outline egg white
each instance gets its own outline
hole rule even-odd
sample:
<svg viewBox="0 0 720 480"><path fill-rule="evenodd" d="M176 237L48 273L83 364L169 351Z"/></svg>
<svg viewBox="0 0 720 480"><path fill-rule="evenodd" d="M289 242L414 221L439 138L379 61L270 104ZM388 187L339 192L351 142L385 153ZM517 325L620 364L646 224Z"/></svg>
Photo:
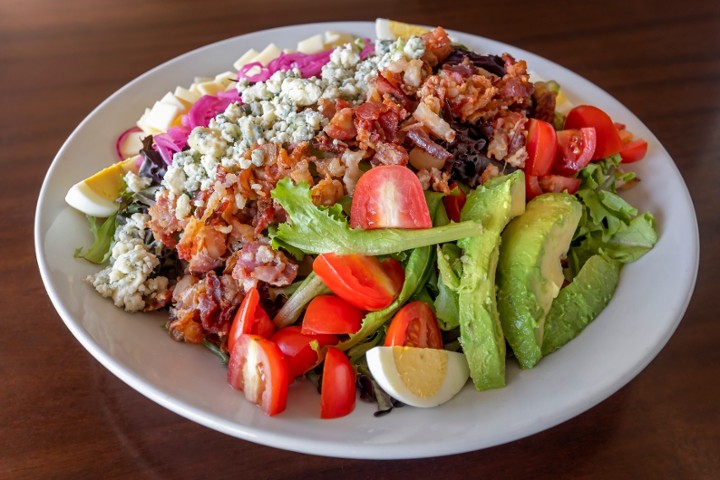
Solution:
<svg viewBox="0 0 720 480"><path fill-rule="evenodd" d="M408 405L423 408L435 407L446 402L452 398L463 388L469 377L469 368L465 356L461 353L442 350L430 352L431 356L447 354L447 368L441 385L433 394L422 396L415 393L408 387L402 377L395 360L393 349L406 349L415 347L391 347L379 346L370 349L366 354L368 366L373 377L380 387L392 397ZM421 371L406 379L410 383L414 382L422 383ZM429 361L428 368L436 368L438 367Z"/></svg>

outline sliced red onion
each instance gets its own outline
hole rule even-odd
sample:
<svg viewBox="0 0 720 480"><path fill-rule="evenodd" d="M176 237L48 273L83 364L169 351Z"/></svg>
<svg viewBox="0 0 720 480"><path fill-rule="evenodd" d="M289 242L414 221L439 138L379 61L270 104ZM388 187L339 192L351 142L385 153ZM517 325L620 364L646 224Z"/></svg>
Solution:
<svg viewBox="0 0 720 480"><path fill-rule="evenodd" d="M139 127L135 126L126 130L117 138L115 148L116 146L116 153L118 157L122 162L125 158L122 152L122 145L129 135L136 132L143 131Z"/></svg>

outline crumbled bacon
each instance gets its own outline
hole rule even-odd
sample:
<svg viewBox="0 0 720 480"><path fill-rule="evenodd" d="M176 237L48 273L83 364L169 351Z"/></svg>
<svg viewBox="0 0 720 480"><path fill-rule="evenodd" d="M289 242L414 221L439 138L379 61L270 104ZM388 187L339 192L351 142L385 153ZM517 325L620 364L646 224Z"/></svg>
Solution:
<svg viewBox="0 0 720 480"><path fill-rule="evenodd" d="M260 281L273 286L285 286L291 284L297 275L298 266L287 258L284 253L273 249L264 242L256 241L245 245L236 255L235 266L232 271L232 277L240 283L246 291L255 286Z"/></svg>
<svg viewBox="0 0 720 480"><path fill-rule="evenodd" d="M324 130L329 137L340 140L351 140L356 136L357 132L354 123L353 124L354 114L353 108L347 107L341 109L336 112Z"/></svg>
<svg viewBox="0 0 720 480"><path fill-rule="evenodd" d="M215 272L211 271L201 278L190 275L185 276L176 286L173 298L175 304L171 311L171 320L168 325L168 330L172 338L176 340L199 344L202 340L202 332L223 336L228 333L232 320L242 297L242 293L236 281L228 275L217 276Z"/></svg>
<svg viewBox="0 0 720 480"><path fill-rule="evenodd" d="M227 249L227 234L231 230L218 225L207 225L202 220L192 217L188 223L177 246L178 257L189 262L188 268L193 273L205 273L224 264L223 257Z"/></svg>
<svg viewBox="0 0 720 480"><path fill-rule="evenodd" d="M320 206L331 206L337 203L344 195L344 188L342 182L341 182L328 176L318 182L311 190L313 204Z"/></svg>
<svg viewBox="0 0 720 480"><path fill-rule="evenodd" d="M492 137L488 146L488 157L500 160L504 160L511 165L518 168L523 167L527 156L525 149L525 141L527 133L525 128L527 120L525 116L517 112L509 112L503 117L498 117L493 123L493 132Z"/></svg>
<svg viewBox="0 0 720 480"><path fill-rule="evenodd" d="M452 158L452 154L443 147L431 139L427 132L419 125L416 124L409 127L405 130L406 137L410 142L436 158L446 161Z"/></svg>
<svg viewBox="0 0 720 480"><path fill-rule="evenodd" d="M177 219L175 210L176 206L176 201L168 190L162 190L156 200L155 204L150 207L149 212L151 218L149 225L155 239L159 241L169 248L174 248L177 242L175 236L183 230L185 223Z"/></svg>
<svg viewBox="0 0 720 480"><path fill-rule="evenodd" d="M396 144L385 142L377 142L376 147L375 154L373 158L374 163L381 165L407 165L409 158L407 150L403 147Z"/></svg>

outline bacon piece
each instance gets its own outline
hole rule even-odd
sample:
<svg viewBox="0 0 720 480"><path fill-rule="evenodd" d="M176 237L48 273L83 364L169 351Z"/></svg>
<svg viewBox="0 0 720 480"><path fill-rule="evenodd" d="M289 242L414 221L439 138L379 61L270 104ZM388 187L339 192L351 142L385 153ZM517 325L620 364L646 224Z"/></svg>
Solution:
<svg viewBox="0 0 720 480"><path fill-rule="evenodd" d="M352 140L357 134L357 132L353 121L354 119L354 112L352 108L348 107L338 110L332 118L330 122L324 129L325 132L329 137L341 140Z"/></svg>
<svg viewBox="0 0 720 480"><path fill-rule="evenodd" d="M170 198L170 192L162 189L154 205L150 206L149 213L151 217L149 225L155 239L159 241L169 248L174 248L177 243L175 235L183 229L183 222L177 219L175 211L176 206L176 202Z"/></svg>
<svg viewBox="0 0 720 480"><path fill-rule="evenodd" d="M298 266L287 258L283 252L275 250L263 242L257 241L246 244L238 253L235 265L232 271L232 277L238 281L246 291L257 285L259 280L274 286L285 286L291 284L297 275Z"/></svg>
<svg viewBox="0 0 720 480"><path fill-rule="evenodd" d="M518 112L509 112L503 117L498 117L493 123L493 132L488 147L488 157L503 160L515 167L522 168L527 157L527 153L525 149L525 141L527 133L525 127L527 120L525 116Z"/></svg>
<svg viewBox="0 0 720 480"><path fill-rule="evenodd" d="M327 176L318 182L311 190L313 204L320 206L331 206L337 203L344 195L344 188L342 182L329 176Z"/></svg>
<svg viewBox="0 0 720 480"><path fill-rule="evenodd" d="M232 319L239 305L242 295L237 283L231 276L227 275L218 276L212 271L202 278L191 275L187 275L180 280L176 286L173 298L175 305L170 311L171 319L168 325L169 334L176 340L191 343L200 343L205 334L214 334L222 336L227 334L231 325Z"/></svg>
<svg viewBox="0 0 720 480"><path fill-rule="evenodd" d="M452 158L452 154L443 147L431 139L425 130L416 124L405 130L406 138L410 140L415 145L434 157L446 161Z"/></svg>
<svg viewBox="0 0 720 480"><path fill-rule="evenodd" d="M376 146L376 150L373 159L375 163L387 165L400 165L404 166L408 164L409 156L407 150L403 147L399 145L385 142L379 142Z"/></svg>
<svg viewBox="0 0 720 480"><path fill-rule="evenodd" d="M223 257L227 249L226 241L230 228L226 233L222 227L208 226L202 221L192 216L184 231L181 239L177 246L178 257L189 262L188 268L191 272L198 273L204 273L224 265Z"/></svg>
<svg viewBox="0 0 720 480"><path fill-rule="evenodd" d="M398 81L394 84L388 80L387 76L392 76L396 75L386 71L377 76L375 80L375 87L378 92L383 95L388 95L392 99L407 109L410 109L413 102L410 99L398 85L402 85L402 78L397 79Z"/></svg>

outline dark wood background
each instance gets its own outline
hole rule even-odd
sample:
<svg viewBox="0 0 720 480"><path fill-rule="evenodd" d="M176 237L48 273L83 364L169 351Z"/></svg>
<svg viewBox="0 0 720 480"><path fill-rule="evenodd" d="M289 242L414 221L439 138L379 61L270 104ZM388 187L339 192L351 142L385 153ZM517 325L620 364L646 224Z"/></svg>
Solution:
<svg viewBox="0 0 720 480"><path fill-rule="evenodd" d="M0 159L2 163L0 215L0 478L588 478L720 478L720 323L717 311L720 242L717 177L720 173L720 3L715 0L578 2L389 0L337 1L248 0L244 1L136 0L0 0ZM191 422L151 402L110 374L80 346L63 324L46 295L36 265L32 233L35 206L41 182L57 150L79 122L106 97L139 74L186 51L231 36L287 24L339 20L372 20L377 16L443 26L493 38L538 53L590 79L625 104L654 132L678 165L692 195L700 225L701 251L698 285L683 321L665 348L639 376L598 406L563 424L533 436L487 450L442 458L400 461L367 461L326 458L281 451L232 438Z"/></svg>

